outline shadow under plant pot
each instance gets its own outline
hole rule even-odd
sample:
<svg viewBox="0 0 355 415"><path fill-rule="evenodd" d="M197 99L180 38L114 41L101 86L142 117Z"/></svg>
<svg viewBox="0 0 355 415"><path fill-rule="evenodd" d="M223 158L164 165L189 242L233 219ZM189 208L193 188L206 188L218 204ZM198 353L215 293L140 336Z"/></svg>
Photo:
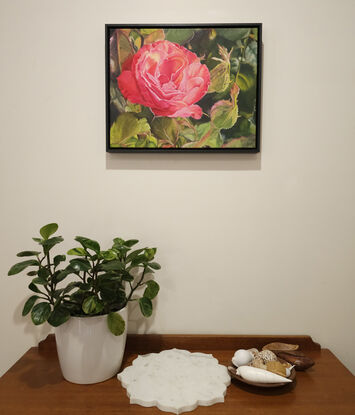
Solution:
<svg viewBox="0 0 355 415"><path fill-rule="evenodd" d="M127 307L116 312L119 313L125 322L125 330L123 334L119 336L113 335L109 329L107 323L107 315L87 317L72 317L65 323L55 328L55 335L59 360L62 372L65 379L70 382L80 384L90 384L104 381L116 375L120 368L122 361L125 348L127 331Z"/></svg>

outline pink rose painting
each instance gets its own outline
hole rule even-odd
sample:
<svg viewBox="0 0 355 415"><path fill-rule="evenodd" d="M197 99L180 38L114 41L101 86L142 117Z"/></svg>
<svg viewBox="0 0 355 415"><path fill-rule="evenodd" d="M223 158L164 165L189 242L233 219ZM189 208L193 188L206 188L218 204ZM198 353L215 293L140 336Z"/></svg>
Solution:
<svg viewBox="0 0 355 415"><path fill-rule="evenodd" d="M108 151L143 149L147 151L199 151L203 150L258 151L259 88L260 64L259 53L261 29L260 25L222 27L132 27L107 25L107 46L109 62L107 62L108 142Z"/></svg>

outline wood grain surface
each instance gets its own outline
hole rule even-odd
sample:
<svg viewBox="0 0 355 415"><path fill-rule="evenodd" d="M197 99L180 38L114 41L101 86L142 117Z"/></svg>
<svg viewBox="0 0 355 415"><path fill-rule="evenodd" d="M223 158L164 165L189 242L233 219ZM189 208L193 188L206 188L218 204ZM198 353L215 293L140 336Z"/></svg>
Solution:
<svg viewBox="0 0 355 415"><path fill-rule="evenodd" d="M320 348L309 336L232 336L154 335L129 335L122 368L127 366L140 354L158 351L174 347L214 354L221 364L228 365L235 350L239 348L258 347L272 341L279 341L300 344L300 349L316 361L316 365L304 372L298 372L294 383L280 388L268 389L261 389L233 380L226 393L225 402L208 407L199 407L192 412L197 415L230 415L234 414L251 415L285 415L289 414L300 415L312 414L317 415L355 415L355 382L354 377L329 350ZM146 408L135 405L130 405L125 390L116 378L95 385L78 385L67 382L62 377L59 365L53 336L49 336L38 348L31 348L0 380L0 415L43 415L47 414L100 415L126 414L131 415L159 415L164 413L154 407Z"/></svg>

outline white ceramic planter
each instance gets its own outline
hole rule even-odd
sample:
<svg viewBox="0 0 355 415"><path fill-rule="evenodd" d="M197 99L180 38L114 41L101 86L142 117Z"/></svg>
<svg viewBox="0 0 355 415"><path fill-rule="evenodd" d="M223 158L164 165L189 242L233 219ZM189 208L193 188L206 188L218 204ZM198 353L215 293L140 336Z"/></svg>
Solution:
<svg viewBox="0 0 355 415"><path fill-rule="evenodd" d="M118 312L122 317L126 324L126 330L122 335L118 336L113 335L108 328L107 323L107 315L90 317L72 317L65 323L55 329L55 335L59 360L62 372L65 379L71 382L81 384L89 384L101 382L114 376L118 373L121 365L126 343L127 325L127 306Z"/></svg>

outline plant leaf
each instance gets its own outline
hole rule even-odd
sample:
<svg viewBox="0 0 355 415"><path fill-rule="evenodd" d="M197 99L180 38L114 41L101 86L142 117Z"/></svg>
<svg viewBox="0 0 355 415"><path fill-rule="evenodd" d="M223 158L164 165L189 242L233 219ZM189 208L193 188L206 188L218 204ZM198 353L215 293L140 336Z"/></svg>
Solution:
<svg viewBox="0 0 355 415"><path fill-rule="evenodd" d="M116 336L122 335L124 333L125 329L125 322L124 320L119 313L115 312L110 312L107 317L107 322L109 330Z"/></svg>
<svg viewBox="0 0 355 415"><path fill-rule="evenodd" d="M35 284L31 282L28 287L30 290L37 293L41 293L41 292Z"/></svg>
<svg viewBox="0 0 355 415"><path fill-rule="evenodd" d="M94 240L84 237L80 236L76 236L75 239L77 241L86 249L90 249L94 251L97 255L100 251L100 246L98 242Z"/></svg>
<svg viewBox="0 0 355 415"><path fill-rule="evenodd" d="M66 260L66 256L64 255L58 255L56 256L55 256L53 260L54 264L55 267L59 265L59 263L64 261Z"/></svg>
<svg viewBox="0 0 355 415"><path fill-rule="evenodd" d="M49 237L50 236L56 232L58 228L58 224L54 223L51 223L44 226L40 229L40 233L43 238L43 239L47 240Z"/></svg>
<svg viewBox="0 0 355 415"><path fill-rule="evenodd" d="M27 315L31 310L34 305L36 301L39 297L36 295L34 295L29 298L28 299L25 303L23 308L22 315L23 316Z"/></svg>
<svg viewBox="0 0 355 415"><path fill-rule="evenodd" d="M24 251L20 252L16 255L19 257L35 256L40 254L42 252L36 251Z"/></svg>
<svg viewBox="0 0 355 415"><path fill-rule="evenodd" d="M69 255L86 256L87 254L87 253L84 248L78 247L76 248L71 249L66 253Z"/></svg>
<svg viewBox="0 0 355 415"><path fill-rule="evenodd" d="M34 284L46 285L47 284L47 280L43 278L39 277L35 278L32 281L33 285Z"/></svg>
<svg viewBox="0 0 355 415"><path fill-rule="evenodd" d="M123 269L124 267L124 266L120 260L112 260L109 262L101 264L100 268L105 271L119 271Z"/></svg>
<svg viewBox="0 0 355 415"><path fill-rule="evenodd" d="M35 305L32 310L31 315L32 320L35 325L39 325L43 323L47 320L51 313L51 308L49 303L47 302L42 302Z"/></svg>
<svg viewBox="0 0 355 415"><path fill-rule="evenodd" d="M146 288L144 292L143 297L145 297L151 300L155 298L157 295L160 289L159 284L152 280L150 280L146 282Z"/></svg>
<svg viewBox="0 0 355 415"><path fill-rule="evenodd" d="M86 272L90 270L91 269L91 265L89 261L83 258L77 258L70 260L70 264L68 267L68 269L72 268L75 272L86 271Z"/></svg>
<svg viewBox="0 0 355 415"><path fill-rule="evenodd" d="M67 269L60 271L59 273L55 275L55 282L57 283L63 280L69 275L70 275L71 271Z"/></svg>
<svg viewBox="0 0 355 415"><path fill-rule="evenodd" d="M33 260L28 260L20 262L12 266L8 272L8 275L14 275L19 273L29 266L39 265L39 262L36 260L31 259Z"/></svg>
<svg viewBox="0 0 355 415"><path fill-rule="evenodd" d="M149 265L148 266L155 270L157 270L161 269L160 263L159 265L157 262L151 262L147 264Z"/></svg>
<svg viewBox="0 0 355 415"><path fill-rule="evenodd" d="M140 309L144 317L150 317L152 314L153 307L150 299L146 297L143 297L139 299L139 303Z"/></svg>
<svg viewBox="0 0 355 415"><path fill-rule="evenodd" d="M60 236L56 237L53 237L42 241L41 244L42 245L44 249L44 253L47 254L55 245L64 241L64 239Z"/></svg>
<svg viewBox="0 0 355 415"><path fill-rule="evenodd" d="M103 305L96 295L93 295L86 298L83 303L82 306L83 311L87 314L96 314L102 311L104 306Z"/></svg>
<svg viewBox="0 0 355 415"><path fill-rule="evenodd" d="M56 306L50 315L48 319L48 323L54 327L57 327L66 322L70 317L70 312L65 308L61 306Z"/></svg>

